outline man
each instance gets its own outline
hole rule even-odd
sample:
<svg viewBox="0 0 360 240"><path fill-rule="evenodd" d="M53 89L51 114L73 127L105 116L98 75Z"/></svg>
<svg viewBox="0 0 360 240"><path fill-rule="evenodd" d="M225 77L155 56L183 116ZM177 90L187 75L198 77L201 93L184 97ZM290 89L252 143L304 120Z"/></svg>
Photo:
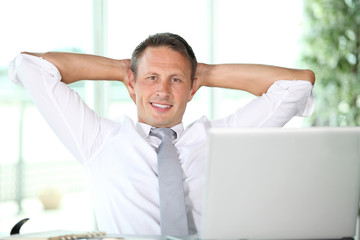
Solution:
<svg viewBox="0 0 360 240"><path fill-rule="evenodd" d="M12 81L26 87L39 110L63 143L86 168L89 175L89 185L92 195L99 228L109 233L134 234L161 234L160 210L157 150L162 141L151 133L155 128L171 128L177 137L173 140L179 155L189 228L189 234L196 233L200 226L201 208L205 170L205 146L207 129L214 127L281 127L295 115L308 116L313 110L312 87L315 81L314 74L309 70L301 70L261 65L227 64L212 65L198 64L191 48L180 36L168 33L151 35L135 49L131 60L116 60L98 56L67 53L47 53L43 54L27 53L20 54L9 66L9 76ZM66 85L83 79L92 80L106 79L123 82L137 107L138 122L134 122L125 116L118 122L99 117L83 102L75 92ZM210 121L204 116L185 130L181 121L187 105L201 86L239 89L260 96L241 109L234 110L234 114L222 119Z"/></svg>

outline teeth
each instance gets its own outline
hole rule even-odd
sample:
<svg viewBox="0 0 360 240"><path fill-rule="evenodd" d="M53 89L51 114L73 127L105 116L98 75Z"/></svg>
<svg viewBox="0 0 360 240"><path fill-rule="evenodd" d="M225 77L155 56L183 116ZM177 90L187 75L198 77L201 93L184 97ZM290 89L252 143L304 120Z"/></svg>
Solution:
<svg viewBox="0 0 360 240"><path fill-rule="evenodd" d="M170 105L165 105L154 103L151 104L156 107L163 108L163 109L171 107Z"/></svg>

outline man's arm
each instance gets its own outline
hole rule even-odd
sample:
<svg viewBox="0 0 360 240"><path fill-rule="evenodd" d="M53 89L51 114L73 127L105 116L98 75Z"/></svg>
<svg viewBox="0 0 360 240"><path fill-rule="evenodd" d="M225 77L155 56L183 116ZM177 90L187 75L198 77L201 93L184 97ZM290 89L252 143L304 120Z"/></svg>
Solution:
<svg viewBox="0 0 360 240"><path fill-rule="evenodd" d="M73 53L57 52L38 53L22 52L25 54L41 57L55 65L59 71L61 75L61 81L67 84L70 84L82 80L108 80L121 81L128 90L129 87L128 75L130 68L130 60L128 59L118 60L95 55ZM135 96L129 92L130 97L134 100Z"/></svg>
<svg viewBox="0 0 360 240"><path fill-rule="evenodd" d="M110 120L102 118L89 108L86 103L81 100L80 96L73 91L66 83L76 82L77 80L86 79L123 80L125 70L121 70L122 67L115 64L111 64L114 60L89 55L64 53L49 53L45 54L19 54L9 65L9 80L22 86L26 89L36 106L47 122L59 138L80 162L84 163L90 159L99 148L104 140L114 128L119 126Z"/></svg>
<svg viewBox="0 0 360 240"><path fill-rule="evenodd" d="M314 84L315 80L315 74L310 70L291 69L273 66L253 64L226 64L212 65L199 63L196 74L197 80L197 87L199 88L202 86L226 88L243 90L253 94L259 96L266 92L273 83L279 80L303 80L308 81Z"/></svg>
<svg viewBox="0 0 360 240"><path fill-rule="evenodd" d="M127 59L123 60L117 60L100 56L90 55L86 54L68 53L58 52L36 53L22 52L25 54L41 57L55 65L58 69L62 77L61 81L68 84L81 80L113 80L122 81L126 85L127 78L130 67L130 60Z"/></svg>

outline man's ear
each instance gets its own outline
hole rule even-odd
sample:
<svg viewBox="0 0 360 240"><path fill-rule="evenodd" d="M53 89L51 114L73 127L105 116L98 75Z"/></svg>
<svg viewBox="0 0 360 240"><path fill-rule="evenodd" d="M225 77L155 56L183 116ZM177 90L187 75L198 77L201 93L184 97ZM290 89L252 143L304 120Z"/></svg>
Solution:
<svg viewBox="0 0 360 240"><path fill-rule="evenodd" d="M127 88L130 96L136 105L136 99L135 82L135 76L134 72L130 69L128 73L128 83Z"/></svg>
<svg viewBox="0 0 360 240"><path fill-rule="evenodd" d="M193 96L194 96L198 89L197 82L197 78L194 78L194 80L191 88L189 97L188 102L192 100Z"/></svg>

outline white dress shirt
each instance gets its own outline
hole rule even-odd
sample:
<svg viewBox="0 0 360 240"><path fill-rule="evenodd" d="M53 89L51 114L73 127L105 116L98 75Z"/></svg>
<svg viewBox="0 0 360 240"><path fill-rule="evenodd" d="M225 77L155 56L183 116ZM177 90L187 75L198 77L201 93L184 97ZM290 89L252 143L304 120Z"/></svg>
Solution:
<svg viewBox="0 0 360 240"><path fill-rule="evenodd" d="M20 53L9 65L9 78L14 82L26 88L43 116L63 143L87 170L89 188L91 192L99 229L108 233L125 234L145 234L156 235L160 234L160 222L157 165L157 155L155 150L161 142L155 137L149 136L151 126L133 121L124 115L118 122L100 117L83 102L78 94L61 81L61 76L57 68L49 62L41 58ZM208 129L214 127L281 127L294 116L309 116L314 109L314 102L311 82L299 80L280 80L273 84L266 93L255 99L226 118L210 121L206 117L202 117L186 129L180 124L173 128L178 137L175 141L175 145L178 149L182 169L184 174L183 178L185 194L188 211L192 214L197 228L199 229L201 218L203 189L206 163L205 148Z"/></svg>

